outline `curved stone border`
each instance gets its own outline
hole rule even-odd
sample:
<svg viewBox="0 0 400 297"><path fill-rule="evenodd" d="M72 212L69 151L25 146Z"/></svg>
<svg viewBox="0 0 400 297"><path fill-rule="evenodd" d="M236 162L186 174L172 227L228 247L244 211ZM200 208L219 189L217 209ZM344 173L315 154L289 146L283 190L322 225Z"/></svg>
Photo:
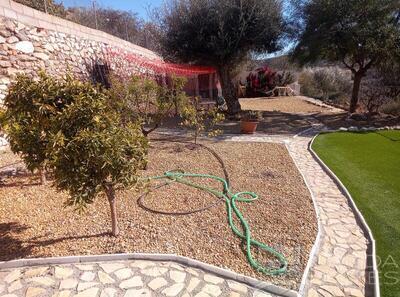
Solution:
<svg viewBox="0 0 400 297"><path fill-rule="evenodd" d="M0 269L18 268L22 267L42 265L67 264L74 264L92 262L119 261L124 260L139 260L162 261L169 261L179 263L191 267L200 269L207 272L210 272L218 276L237 281L250 286L250 287L281 296L288 297L298 297L298 293L292 290L287 289L250 277L239 274L235 272L208 264L186 257L173 254L157 254L135 253L127 253L125 254L111 254L101 255L79 256L56 257L28 259L22 259L0 262Z"/></svg>
<svg viewBox="0 0 400 297"><path fill-rule="evenodd" d="M362 214L359 210L352 197L348 190L340 180L333 172L322 160L312 148L314 141L321 133L320 131L318 134L313 137L309 144L308 148L311 153L321 166L334 181L339 188L349 201L354 212L357 216L369 238L372 244L372 252L371 250L372 258L372 263L373 267L372 268L374 288L374 297L380 297L379 274L378 268L377 266L376 243L371 230ZM333 133L332 131L328 133Z"/></svg>
<svg viewBox="0 0 400 297"><path fill-rule="evenodd" d="M322 234L322 230L321 223L319 208L317 206L317 202L312 190L303 173L300 169L288 146L288 145L285 141L284 145L288 152L303 180L311 196L314 208L316 214L317 224L317 235L313 246L310 252L308 260L302 277L301 282L299 289L299 296L305 296L307 280L310 274L311 267L316 254L318 253L320 246ZM308 129L302 132L306 132Z"/></svg>

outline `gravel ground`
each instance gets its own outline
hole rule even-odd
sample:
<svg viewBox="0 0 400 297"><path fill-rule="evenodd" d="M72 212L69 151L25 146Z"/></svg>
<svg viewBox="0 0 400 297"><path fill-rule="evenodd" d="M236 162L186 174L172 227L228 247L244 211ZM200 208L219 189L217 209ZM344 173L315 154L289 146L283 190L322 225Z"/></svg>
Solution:
<svg viewBox="0 0 400 297"><path fill-rule="evenodd" d="M240 103L243 110L248 110L271 111L279 111L285 113L310 113L329 112L329 109L324 107L318 106L309 102L304 100L301 96L291 96L289 97L281 97L275 98L271 97L259 98L244 98L240 99Z"/></svg>
<svg viewBox="0 0 400 297"><path fill-rule="evenodd" d="M311 198L285 147L279 144L255 143L207 142L223 158L230 176L233 191L255 191L261 198L256 202L238 205L250 225L253 237L274 247L285 254L289 263L288 273L282 276L272 277L259 274L250 267L243 252L241 241L234 236L227 223L225 206L222 202L209 210L185 216L156 215L139 207L136 202L138 193L133 190L118 192L118 209L121 234L117 239L108 235L110 227L109 210L105 197L101 194L83 215L63 206L67 196L65 193L57 193L52 187L37 185L37 178L20 172L17 176L7 177L1 166L15 162L17 158L10 153L0 153L0 261L21 258L129 252L143 252L174 253L196 259L293 289L297 289L317 232L317 225ZM152 142L148 169L143 175L157 175L167 170L180 168L186 171L223 176L223 172L217 160L205 148L195 148L191 145L166 142ZM216 198L185 186L176 184L154 191L147 196L145 202L147 206L164 211L186 211L213 203ZM266 254L253 249L257 259L264 263L275 263ZM220 186L207 180L207 185Z"/></svg>

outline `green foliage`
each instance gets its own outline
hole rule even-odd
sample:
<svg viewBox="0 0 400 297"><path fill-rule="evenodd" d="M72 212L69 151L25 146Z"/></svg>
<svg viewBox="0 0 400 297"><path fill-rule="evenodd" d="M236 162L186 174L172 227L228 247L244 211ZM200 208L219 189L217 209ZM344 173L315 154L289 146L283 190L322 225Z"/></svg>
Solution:
<svg viewBox="0 0 400 297"><path fill-rule="evenodd" d="M163 54L166 58L175 61L207 65L211 65L217 68L221 84L223 96L227 103L229 113L235 113L240 110L240 106L232 79L235 66L239 64L251 53L260 53L273 52L280 48L279 42L284 30L284 26L281 1L273 0L254 0L242 1L220 0L170 0L161 12L159 24Z"/></svg>
<svg viewBox="0 0 400 297"><path fill-rule="evenodd" d="M300 31L299 41L292 55L302 64L318 61L318 60L339 61L353 73L354 77L353 87L349 112L355 112L357 107L361 82L368 70L395 56L400 57L400 0L351 0L343 1L321 0L300 0L298 10L302 12Z"/></svg>
<svg viewBox="0 0 400 297"><path fill-rule="evenodd" d="M15 1L24 5L29 6L35 9L42 11L42 12L46 12L53 15L61 17L65 17L66 15L66 11L62 3L57 3L57 1L51 0L15 0Z"/></svg>
<svg viewBox="0 0 400 297"><path fill-rule="evenodd" d="M210 137L216 136L222 133L222 130L218 129L215 129L215 125L223 121L225 116L217 111L219 110L216 108L207 109L200 106L200 98L194 97L192 103L188 105L183 108L182 113L183 120L182 125L192 130L194 138L194 142L197 143L198 136L207 131L207 135Z"/></svg>
<svg viewBox="0 0 400 297"><path fill-rule="evenodd" d="M344 62L351 69L357 71L367 66L381 62L390 57L396 52L400 51L398 46L400 39L400 2L396 0L372 0L364 1L354 0L342 1L320 0L300 1L304 5L300 8L303 14L304 27L300 35L300 40L294 52L299 61L304 63L317 61L321 59Z"/></svg>
<svg viewBox="0 0 400 297"><path fill-rule="evenodd" d="M109 104L121 114L124 123L135 122L139 122L142 128L142 132L146 135L152 132L160 126L165 118L175 115L180 113L183 107L187 105L189 101L183 89L186 82L185 78L173 77L169 86L164 86L157 83L153 78L138 75L134 75L126 82L116 77L112 78L112 86L109 92Z"/></svg>
<svg viewBox="0 0 400 297"><path fill-rule="evenodd" d="M335 67L326 67L324 68L311 68L303 70L299 76L299 83L301 86L301 92L303 95L324 100L332 100L341 103L348 101L349 95L351 88L351 78L349 74L347 75L345 71Z"/></svg>
<svg viewBox="0 0 400 297"><path fill-rule="evenodd" d="M68 79L60 84L54 79L41 72L37 81L25 75L19 75L9 89L9 93L4 100L6 111L3 116L4 129L8 137L11 149L15 153L20 155L29 170L40 169L44 167L47 159L47 149L50 139L50 132L52 129L52 118L67 104L71 102L72 98L71 94L74 90L65 91L65 87L72 82Z"/></svg>
<svg viewBox="0 0 400 297"><path fill-rule="evenodd" d="M109 108L106 95L91 85L86 83L75 82L78 87L86 90L75 96L74 102L70 104L59 114L54 118L55 132L51 141L50 163L54 173L56 186L62 190L66 190L71 194L70 204L80 207L92 202L98 193L105 190L106 186L116 187L120 186L125 187L133 185L137 182L137 171L144 167L147 150L147 141L141 132L139 125L132 123L122 126L120 116L113 110Z"/></svg>

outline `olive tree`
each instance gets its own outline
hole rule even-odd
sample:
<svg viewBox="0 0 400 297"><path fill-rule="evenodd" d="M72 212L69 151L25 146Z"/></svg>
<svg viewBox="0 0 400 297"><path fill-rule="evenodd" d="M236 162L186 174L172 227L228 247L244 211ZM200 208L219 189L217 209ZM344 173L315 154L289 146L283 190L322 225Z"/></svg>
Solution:
<svg viewBox="0 0 400 297"><path fill-rule="evenodd" d="M277 0L171 0L159 11L158 18L160 33L160 41L165 58L178 62L199 64L213 66L217 69L223 94L228 106L228 112L233 114L241 110L238 100L236 90L232 81L233 77L233 71L237 65L251 53L263 54L276 51L280 48L280 39L283 35L285 26L283 18L281 1Z"/></svg>
<svg viewBox="0 0 400 297"><path fill-rule="evenodd" d="M349 112L354 113L357 107L361 82L366 75L368 70L399 53L400 49L400 2L396 0L352 0L342 1L320 0L299 0L296 5L301 12L299 41L293 52L295 58L303 64L320 60L339 62L353 73L353 85Z"/></svg>
<svg viewBox="0 0 400 297"><path fill-rule="evenodd" d="M93 202L97 195L103 191L106 195L111 209L112 235L117 236L119 232L117 220L116 199L115 191L119 188L125 188L135 185L138 181L138 171L146 165L147 141L142 132L139 124L132 122L122 125L120 115L114 110L109 108L107 97L105 93L88 83L75 82L71 86L83 90L74 96L74 101L63 109L53 120L53 131L49 163L53 171L56 185L58 189L68 191L70 195L69 204L81 208Z"/></svg>

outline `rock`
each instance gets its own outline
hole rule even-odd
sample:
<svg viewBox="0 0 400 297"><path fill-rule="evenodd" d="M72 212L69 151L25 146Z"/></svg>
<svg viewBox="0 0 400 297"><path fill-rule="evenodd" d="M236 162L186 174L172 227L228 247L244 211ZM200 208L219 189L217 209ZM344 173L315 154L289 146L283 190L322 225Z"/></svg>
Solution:
<svg viewBox="0 0 400 297"><path fill-rule="evenodd" d="M28 41L29 39L25 34L21 33L16 33L16 36L19 40L24 41Z"/></svg>
<svg viewBox="0 0 400 297"><path fill-rule="evenodd" d="M7 283L9 283L13 282L21 277L21 271L19 270L14 270L6 276L3 280Z"/></svg>
<svg viewBox="0 0 400 297"><path fill-rule="evenodd" d="M6 61L0 60L0 67L5 68L11 67L13 65L8 61Z"/></svg>
<svg viewBox="0 0 400 297"><path fill-rule="evenodd" d="M0 36L0 44L2 44L6 42L6 39L2 36Z"/></svg>
<svg viewBox="0 0 400 297"><path fill-rule="evenodd" d="M73 296L76 297L96 297L99 290L98 288L93 288L86 290L75 295Z"/></svg>
<svg viewBox="0 0 400 297"><path fill-rule="evenodd" d="M219 296L222 292L220 288L221 287L219 287L215 285L206 284L202 290L202 292L204 292L214 297L215 297Z"/></svg>
<svg viewBox="0 0 400 297"><path fill-rule="evenodd" d="M106 273L111 273L119 269L121 269L125 267L122 263L104 263L99 265Z"/></svg>
<svg viewBox="0 0 400 297"><path fill-rule="evenodd" d="M67 290L63 290L65 291L59 291L55 293L52 297L70 297L71 292Z"/></svg>
<svg viewBox="0 0 400 297"><path fill-rule="evenodd" d="M73 275L73 270L71 268L63 267L57 267L59 266L55 267L55 277L59 279L64 279L68 278Z"/></svg>
<svg viewBox="0 0 400 297"><path fill-rule="evenodd" d="M134 289L130 289L132 290L128 290L125 294L124 297L149 297L153 296L149 290L147 289L140 289L136 290Z"/></svg>
<svg viewBox="0 0 400 297"><path fill-rule="evenodd" d="M176 282L179 283L185 282L184 281L186 277L186 273L185 272L177 271L170 271L170 278Z"/></svg>
<svg viewBox="0 0 400 297"><path fill-rule="evenodd" d="M20 280L17 280L13 282L13 284L12 282L8 288L8 292L10 293L18 290L22 288L22 284Z"/></svg>
<svg viewBox="0 0 400 297"><path fill-rule="evenodd" d="M168 284L168 283L164 278L160 277L158 277L149 282L148 285L151 289L155 291L156 290Z"/></svg>
<svg viewBox="0 0 400 297"><path fill-rule="evenodd" d="M339 130L340 131L348 131L348 129L344 127L340 127Z"/></svg>
<svg viewBox="0 0 400 297"><path fill-rule="evenodd" d="M248 289L246 288L248 287L243 284L236 282L232 281L228 281L228 285L230 289L236 291L246 294Z"/></svg>
<svg viewBox="0 0 400 297"><path fill-rule="evenodd" d="M17 42L20 40L15 36L11 36L7 38L6 41L8 44L12 44Z"/></svg>
<svg viewBox="0 0 400 297"><path fill-rule="evenodd" d="M81 280L86 281L93 281L95 277L95 273L90 271L87 271L83 273L80 277Z"/></svg>
<svg viewBox="0 0 400 297"><path fill-rule="evenodd" d="M223 282L224 280L221 278L210 274L206 274L204 275L204 279L207 283L208 282L215 284L219 284Z"/></svg>
<svg viewBox="0 0 400 297"><path fill-rule="evenodd" d="M78 285L77 289L78 291L82 291L87 289L98 285L100 283L94 282L80 282Z"/></svg>
<svg viewBox="0 0 400 297"><path fill-rule="evenodd" d="M5 37L6 37L6 38L11 36L11 33L9 31L5 30L0 30L0 36Z"/></svg>
<svg viewBox="0 0 400 297"><path fill-rule="evenodd" d="M46 273L50 269L47 267L39 267L37 268L31 269L24 272L24 276L30 278L28 277L40 276Z"/></svg>
<svg viewBox="0 0 400 297"><path fill-rule="evenodd" d="M66 279L61 281L59 289L75 289L78 283L79 282L75 279Z"/></svg>
<svg viewBox="0 0 400 297"><path fill-rule="evenodd" d="M36 277L26 280L28 282L32 282L43 285L44 286L52 286L56 283L55 282L52 278L48 277Z"/></svg>
<svg viewBox="0 0 400 297"><path fill-rule="evenodd" d="M345 296L341 289L339 287L333 286L323 285L325 286L321 286L321 290L322 289L328 292L333 296L338 297L343 297Z"/></svg>
<svg viewBox="0 0 400 297"><path fill-rule="evenodd" d="M155 277L160 276L168 271L168 269L160 267L151 267L153 268L149 268L142 270L142 274L149 276Z"/></svg>
<svg viewBox="0 0 400 297"><path fill-rule="evenodd" d="M187 289L188 292L192 292L199 284L200 283L200 279L196 278L197 277L192 277L189 283L189 284L186 289Z"/></svg>
<svg viewBox="0 0 400 297"><path fill-rule="evenodd" d="M183 283L177 283L179 284L175 284L167 288L162 291L163 294L169 297L177 296L183 289L185 286L185 284Z"/></svg>
<svg viewBox="0 0 400 297"><path fill-rule="evenodd" d="M16 28L16 24L12 21L11 20L7 20L4 22L4 26L6 29L11 31L14 32Z"/></svg>
<svg viewBox="0 0 400 297"><path fill-rule="evenodd" d="M79 270L86 271L92 271L93 269L93 265L87 264L75 264L75 268L76 266Z"/></svg>
<svg viewBox="0 0 400 297"><path fill-rule="evenodd" d="M34 297L40 295L41 295L46 292L46 290L42 288L34 287L29 287L26 292L26 293L25 297Z"/></svg>
<svg viewBox="0 0 400 297"><path fill-rule="evenodd" d="M29 53L33 53L34 51L34 47L32 43L28 41L19 41L21 42L17 42L15 46L15 49L27 54Z"/></svg>
<svg viewBox="0 0 400 297"><path fill-rule="evenodd" d="M103 289L101 293L100 297L114 297L117 292L117 290L113 288L105 288L107 289Z"/></svg>
<svg viewBox="0 0 400 297"><path fill-rule="evenodd" d="M136 276L132 278L124 281L120 283L119 287L122 289L128 289L134 287L139 287L143 286L142 278L140 276Z"/></svg>
<svg viewBox="0 0 400 297"><path fill-rule="evenodd" d="M99 279L102 284L110 284L115 282L115 281L112 277L105 273L101 271L98 271L98 275Z"/></svg>
<svg viewBox="0 0 400 297"><path fill-rule="evenodd" d="M132 274L133 274L131 269L127 268L123 268L123 269L118 270L113 273L116 275L118 279L123 280L128 278L132 276Z"/></svg>
<svg viewBox="0 0 400 297"><path fill-rule="evenodd" d="M48 55L44 53L38 52L39 53L34 53L33 55L38 58L44 61L45 61L49 60L49 56Z"/></svg>
<svg viewBox="0 0 400 297"><path fill-rule="evenodd" d="M348 128L348 131L354 132L358 131L358 128L354 126L352 126Z"/></svg>

